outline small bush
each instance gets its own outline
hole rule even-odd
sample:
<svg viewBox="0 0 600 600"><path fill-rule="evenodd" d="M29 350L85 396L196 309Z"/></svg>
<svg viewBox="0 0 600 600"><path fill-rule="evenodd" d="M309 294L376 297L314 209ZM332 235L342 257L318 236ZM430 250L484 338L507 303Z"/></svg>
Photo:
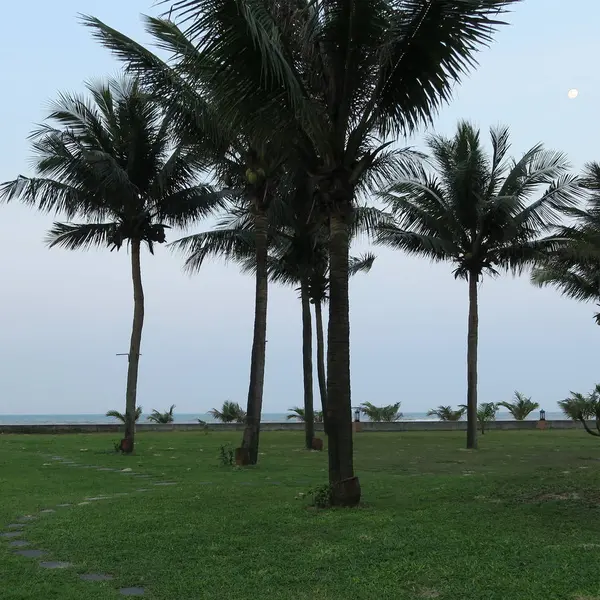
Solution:
<svg viewBox="0 0 600 600"><path fill-rule="evenodd" d="M219 461L222 466L233 466L235 461L234 460L234 451L230 446L226 445L221 445L219 451Z"/></svg>
<svg viewBox="0 0 600 600"><path fill-rule="evenodd" d="M316 508L323 509L330 508L332 505L332 489L330 484L324 484L312 489L308 492L310 500L310 505Z"/></svg>

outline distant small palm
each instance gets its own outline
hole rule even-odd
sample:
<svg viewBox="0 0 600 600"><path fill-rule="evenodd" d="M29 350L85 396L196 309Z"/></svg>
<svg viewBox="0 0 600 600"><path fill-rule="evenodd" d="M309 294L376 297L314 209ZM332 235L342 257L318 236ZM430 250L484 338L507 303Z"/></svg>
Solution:
<svg viewBox="0 0 600 600"><path fill-rule="evenodd" d="M514 419L520 421L525 420L530 413L539 408L539 404L533 401L519 392L515 390L515 399L512 403L504 402L497 403L499 404L497 405L505 408L510 412Z"/></svg>
<svg viewBox="0 0 600 600"><path fill-rule="evenodd" d="M427 416L436 416L442 421L456 421L460 420L467 410L464 407L457 410L452 410L451 406L439 406L435 409L428 410Z"/></svg>
<svg viewBox="0 0 600 600"><path fill-rule="evenodd" d="M246 413L238 403L229 401L225 401L222 406L221 410L214 408L208 412L216 419L221 422L226 423L232 422L243 423L246 417Z"/></svg>
<svg viewBox="0 0 600 600"><path fill-rule="evenodd" d="M367 416L371 421L378 422L394 422L402 418L402 413L399 412L400 402L390 405L378 407L369 402L364 402L360 408L361 412Z"/></svg>
<svg viewBox="0 0 600 600"><path fill-rule="evenodd" d="M584 420L594 416L598 403L597 398L595 398L593 394L587 395L575 392L571 392L571 396L558 402L559 407L567 417L573 420Z"/></svg>
<svg viewBox="0 0 600 600"><path fill-rule="evenodd" d="M170 409L163 413L160 412L155 409L151 412L153 413L147 417L147 420L155 423L162 424L166 424L170 423L174 421L174 417L173 412L176 405L171 405Z"/></svg>
<svg viewBox="0 0 600 600"><path fill-rule="evenodd" d="M295 419L299 421L304 422L305 418L305 412L303 408L299 407L294 407L289 409L289 413L286 418L289 420ZM314 421L317 423L323 423L323 411L314 411Z"/></svg>
<svg viewBox="0 0 600 600"><path fill-rule="evenodd" d="M106 413L106 417L111 417L115 418L124 423L125 423L126 419L126 415L115 410L111 410ZM137 406L135 413L135 421L137 422L140 418L144 409L140 406Z"/></svg>

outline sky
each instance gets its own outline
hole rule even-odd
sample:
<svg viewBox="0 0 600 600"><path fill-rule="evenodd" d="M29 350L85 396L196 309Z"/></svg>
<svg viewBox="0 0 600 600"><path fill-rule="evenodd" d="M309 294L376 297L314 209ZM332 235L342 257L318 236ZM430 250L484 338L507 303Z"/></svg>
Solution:
<svg viewBox="0 0 600 600"><path fill-rule="evenodd" d="M97 414L124 406L126 356L115 356L128 350L132 313L132 294L127 252L48 250L43 240L53 218L17 204L0 205L0 414ZM597 26L600 16L598 0L573 0L566 11L563 0L524 0L507 19L511 22L498 33L492 46L478 54L479 68L455 88L453 102L441 111L435 123L436 132L451 135L458 120L467 118L485 130L498 122L511 126L513 154L518 156L539 141L568 154L575 170L600 157L597 109L600 99L596 59L600 50ZM376 248L377 259L370 274L356 276L351 283L351 339L352 405L368 401L380 406L400 401L403 412L423 412L432 407L466 402L467 285L453 278L449 264L435 265L386 249ZM148 412L175 404L177 413L203 413L229 399L246 404L253 314L253 280L233 266L216 260L191 277L181 271L182 258L161 246L153 257L146 252L142 257L146 302L138 401ZM4 21L15 25L4 29L0 42L4 94L0 94L0 182L31 172L28 133L44 118L49 102L61 91L83 91L83 81L118 73L119 63L78 23L77 13L91 14L144 43L148 43L139 14L159 14L151 0L62 0L53 3L36 0L25 14L20 3L3 6ZM527 277L484 279L480 291L479 401L509 401L516 389L551 411L571 390L587 392L600 380L600 330L591 319L596 307L563 298L554 290L533 288ZM270 286L267 356L263 412L282 412L302 402L300 305L293 290ZM568 100L567 91L578 87L578 99ZM211 228L207 220L197 230Z"/></svg>

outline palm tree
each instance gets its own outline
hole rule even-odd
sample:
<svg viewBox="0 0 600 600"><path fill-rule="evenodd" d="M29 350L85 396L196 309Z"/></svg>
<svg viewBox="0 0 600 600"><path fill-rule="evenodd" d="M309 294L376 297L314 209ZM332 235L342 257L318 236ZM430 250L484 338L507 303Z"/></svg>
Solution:
<svg viewBox="0 0 600 600"><path fill-rule="evenodd" d="M573 420L579 420L583 422L593 416L596 408L590 395L586 395L576 392L571 392L571 396L558 402L559 407L567 417Z"/></svg>
<svg viewBox="0 0 600 600"><path fill-rule="evenodd" d="M477 420L480 426L481 430L481 434L484 435L487 424L492 421L495 421L498 408L497 404L493 403L483 403L478 407L477 412Z"/></svg>
<svg viewBox="0 0 600 600"><path fill-rule="evenodd" d="M147 417L147 420L159 424L166 424L170 423L174 421L174 417L173 413L174 411L175 405L171 405L168 411L162 413L153 408L152 414Z"/></svg>
<svg viewBox="0 0 600 600"><path fill-rule="evenodd" d="M525 396L516 390L514 394L515 398L512 403L504 402L499 402L497 406L506 408L511 414L515 420L521 421L525 420L530 413L539 408L539 403L533 402L530 397Z"/></svg>
<svg viewBox="0 0 600 600"><path fill-rule="evenodd" d="M116 410L109 410L105 416L115 418L125 424L127 419L125 414L121 413ZM135 413L135 422L137 422L142 415L143 409L141 406L137 406Z"/></svg>
<svg viewBox="0 0 600 600"><path fill-rule="evenodd" d="M215 408L209 411L209 412L215 419L224 423L234 422L241 423L245 422L246 413L238 403L229 401L225 401L220 410Z"/></svg>
<svg viewBox="0 0 600 600"><path fill-rule="evenodd" d="M454 276L467 280L469 303L467 346L467 448L477 448L477 356L479 321L478 314L478 285L484 273L494 276L503 271L518 273L552 247L553 242L541 236L560 221L562 209L573 205L580 193L576 177L568 174L568 162L563 154L545 150L541 144L536 145L517 161L508 159L509 133L506 127L491 128L492 156L486 156L478 131L469 123L461 122L454 137L430 136L427 140L436 172L430 174L423 165L382 195L398 219L398 225L381 227L378 239L379 243L438 261L446 261L454 264Z"/></svg>
<svg viewBox="0 0 600 600"><path fill-rule="evenodd" d="M400 402L390 405L378 407L369 402L365 402L360 406L360 410L372 421L377 422L394 422L400 420L403 416L401 412L399 412Z"/></svg>
<svg viewBox="0 0 600 600"><path fill-rule="evenodd" d="M271 281L296 287L300 296L302 312L302 345L303 367L305 427L305 444L307 449L311 449L314 435L313 373L312 332L311 303L315 305L315 313L317 336L317 372L321 399L322 413L326 416L326 393L325 358L321 306L326 301L329 284L329 269L327 253L327 232L325 228L311 222L310 215L305 212L306 204L298 201L302 198L302 188L299 193L291 194L290 201L282 206L282 210L277 213L278 222L273 225L274 248L268 258L268 270ZM360 206L356 211L352 232L353 236L361 232L369 233L375 225L390 221L387 215L376 209ZM359 257L350 257L350 275L370 271L376 257L369 253ZM256 263L252 257L245 262L244 270L254 271Z"/></svg>
<svg viewBox="0 0 600 600"><path fill-rule="evenodd" d="M286 418L289 420L297 420L305 423L305 412L304 408L298 407L294 407L289 409L289 413ZM323 423L323 411L314 411L314 423Z"/></svg>
<svg viewBox="0 0 600 600"><path fill-rule="evenodd" d="M432 409L427 412L427 416L436 416L439 420L444 421L458 421L462 418L466 411L466 408L460 408L457 410L452 410L451 406L439 406L435 409Z"/></svg>
<svg viewBox="0 0 600 600"><path fill-rule="evenodd" d="M594 389L590 394L586 395L579 393L571 392L571 397L558 402L558 404L567 417L573 420L577 420L581 422L586 432L592 436L600 437L600 384L597 384ZM596 431L592 431L587 422L591 417L595 418Z"/></svg>
<svg viewBox="0 0 600 600"><path fill-rule="evenodd" d="M559 289L565 296L581 301L593 301L600 305L600 163L593 162L586 165L580 181L580 185L586 196L585 206L566 209L565 214L574 222L569 226L559 227L555 235L561 240L560 245L552 252L546 255L543 260L532 273L532 283L538 287L553 286ZM600 312L594 315L595 322L600 325Z"/></svg>
<svg viewBox="0 0 600 600"><path fill-rule="evenodd" d="M134 79L122 78L87 86L91 99L72 94L64 94L53 104L48 123L33 134L37 178L20 177L0 187L0 198L9 201L16 198L41 210L62 213L68 219L76 217L83 219L82 223L55 223L48 235L49 246L70 249L87 249L96 246L119 250L125 242L130 248L134 303L134 314L128 359L125 437L121 448L126 452L133 452L138 371L144 314L144 296L141 275L141 248L144 243L153 255L155 244L165 243L165 230L171 226L182 226L208 214L221 203L220 197L198 181L196 168L204 163L199 148L175 137L173 128L174 122Z"/></svg>
<svg viewBox="0 0 600 600"><path fill-rule="evenodd" d="M149 20L149 27L161 46L174 56L171 70L158 70L154 59L119 33L96 21L96 35L136 72L152 73L147 79L161 98L176 98L183 88L174 80L185 71L185 88L201 89L231 128L248 130L285 150L292 146L315 185L314 211L329 227L330 287L327 390L329 475L333 505L356 505L360 499L360 484L354 473L351 405L348 277L349 273L349 229L357 196L405 166L407 154L389 147L392 136L412 132L423 122L430 122L440 106L448 100L454 83L474 64L474 52L491 40L494 28L502 23L496 15L519 0L460 0L425 4L409 0L346 1L333 0L282 2L275 0L179 0L172 3L168 20ZM185 32L169 20L183 18Z"/></svg>

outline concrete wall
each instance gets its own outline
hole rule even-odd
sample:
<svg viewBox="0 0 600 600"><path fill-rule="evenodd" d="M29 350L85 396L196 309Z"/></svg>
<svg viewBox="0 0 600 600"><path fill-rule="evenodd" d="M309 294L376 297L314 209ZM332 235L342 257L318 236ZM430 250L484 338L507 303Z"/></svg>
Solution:
<svg viewBox="0 0 600 600"><path fill-rule="evenodd" d="M0 434L62 434L85 433L117 433L123 430L119 424L69 424L65 425L33 424L31 425L0 425ZM362 432L400 432L423 431L466 431L466 421L451 422L417 421L405 421L390 423L367 422L361 422ZM143 423L137 426L137 432L155 432L204 431L204 426L198 423L176 423L165 425ZM496 421L488 424L489 430L531 430L537 428L538 421ZM283 422L281 423L264 423L260 426L262 431L303 431L303 424L295 422ZM577 429L582 428L581 423L568 420L550 420L545 422L548 429ZM240 431L244 428L243 424L229 423L216 423L207 425L210 431ZM323 431L323 424L316 424L317 431ZM590 421L590 426L595 429L595 423Z"/></svg>

